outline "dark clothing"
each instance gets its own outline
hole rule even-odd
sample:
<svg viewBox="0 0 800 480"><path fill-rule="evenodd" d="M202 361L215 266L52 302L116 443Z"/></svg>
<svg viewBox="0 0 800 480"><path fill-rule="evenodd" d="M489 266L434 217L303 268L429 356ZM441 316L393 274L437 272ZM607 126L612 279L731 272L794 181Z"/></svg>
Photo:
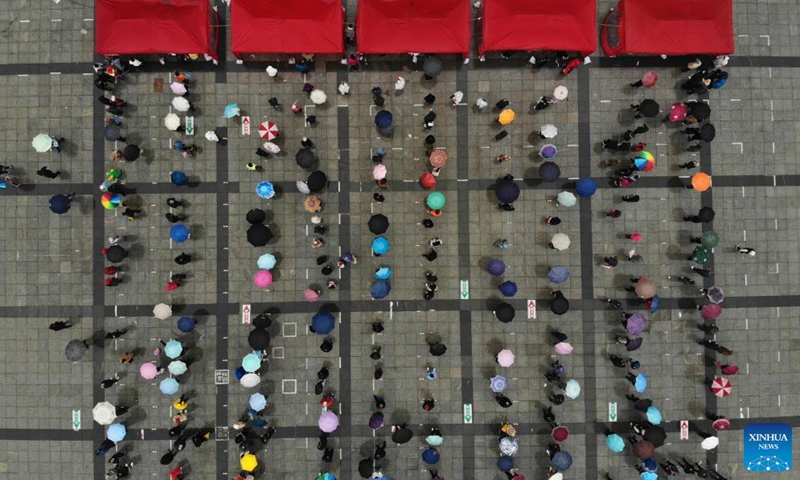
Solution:
<svg viewBox="0 0 800 480"><path fill-rule="evenodd" d="M305 148L309 148L313 147L313 142L307 138L304 138L301 142L301 146Z"/></svg>
<svg viewBox="0 0 800 480"><path fill-rule="evenodd" d="M695 267L692 267L692 270L696 273L702 277L707 278L711 277L713 274L712 270L707 269L703 269Z"/></svg>
<svg viewBox="0 0 800 480"><path fill-rule="evenodd" d="M548 397L548 398L550 402L556 405L558 405L562 404L565 400L565 396L562 394L557 394L553 395Z"/></svg>
<svg viewBox="0 0 800 480"><path fill-rule="evenodd" d="M73 327L68 322L64 321L57 321L50 324L49 329L53 330L54 331L58 331Z"/></svg>
<svg viewBox="0 0 800 480"><path fill-rule="evenodd" d="M40 176L51 179L55 178L61 174L61 172L59 171L54 172L50 170L45 166L42 166L36 173Z"/></svg>
<svg viewBox="0 0 800 480"><path fill-rule="evenodd" d="M169 212L165 214L165 218L171 223L177 223L177 222L185 220L186 217L182 215L176 215Z"/></svg>
<svg viewBox="0 0 800 480"><path fill-rule="evenodd" d="M500 394L495 397L498 404L503 408L507 408L512 407L513 403L510 398L504 395Z"/></svg>
<svg viewBox="0 0 800 480"><path fill-rule="evenodd" d="M428 145L432 145L435 144L436 140L434 136L432 135L428 135L425 139L425 143Z"/></svg>
<svg viewBox="0 0 800 480"><path fill-rule="evenodd" d="M434 224L432 220L430 219L426 219L422 220L422 225L426 228L433 228Z"/></svg>
<svg viewBox="0 0 800 480"><path fill-rule="evenodd" d="M270 153L263 149L264 148L259 147L256 151L255 153L259 156L263 158L268 158L270 157Z"/></svg>
<svg viewBox="0 0 800 480"><path fill-rule="evenodd" d="M386 407L386 403L383 397L380 397L376 395L373 395L373 396L375 400L375 406L378 410L382 410Z"/></svg>
<svg viewBox="0 0 800 480"><path fill-rule="evenodd" d="M101 388L105 389L109 388L119 381L120 380L116 378L113 378L104 380L100 383L101 387Z"/></svg>
<svg viewBox="0 0 800 480"><path fill-rule="evenodd" d="M437 116L434 111L430 111L423 119L424 123L429 123L434 122Z"/></svg>
<svg viewBox="0 0 800 480"><path fill-rule="evenodd" d="M495 135L495 140L498 141L499 141L503 139L508 136L508 132L506 130L502 130L502 131Z"/></svg>
<svg viewBox="0 0 800 480"><path fill-rule="evenodd" d="M320 346L321 351L325 352L327 353L331 351L333 347L333 344L331 340L327 339L325 340L324 340Z"/></svg>
<svg viewBox="0 0 800 480"><path fill-rule="evenodd" d="M191 260L191 255L189 255L185 253L181 253L175 258L175 262L179 265L184 265L190 262Z"/></svg>
<svg viewBox="0 0 800 480"><path fill-rule="evenodd" d="M272 97L268 99L268 104L274 108L278 108L279 104L279 102L277 98L276 97Z"/></svg>
<svg viewBox="0 0 800 480"><path fill-rule="evenodd" d="M504 98L497 102L496 106L498 110L501 110L508 106L511 103L505 98Z"/></svg>
<svg viewBox="0 0 800 480"><path fill-rule="evenodd" d="M173 208L177 208L183 206L183 202L171 197L172 198L168 198L166 202L169 207Z"/></svg>
<svg viewBox="0 0 800 480"><path fill-rule="evenodd" d="M619 218L622 214L622 212L618 210L614 209L611 210L605 213L605 215L612 218Z"/></svg>
<svg viewBox="0 0 800 480"><path fill-rule="evenodd" d="M434 103L436 99L435 95L431 94L427 94L423 99L425 104L432 104Z"/></svg>
<svg viewBox="0 0 800 480"><path fill-rule="evenodd" d="M635 203L640 201L640 197L637 195L634 194L630 195L626 195L621 198L625 202L631 203Z"/></svg>
<svg viewBox="0 0 800 480"><path fill-rule="evenodd" d="M438 256L437 252L434 250L432 250L426 254L423 254L423 258L424 257L429 261L431 262L435 260Z"/></svg>

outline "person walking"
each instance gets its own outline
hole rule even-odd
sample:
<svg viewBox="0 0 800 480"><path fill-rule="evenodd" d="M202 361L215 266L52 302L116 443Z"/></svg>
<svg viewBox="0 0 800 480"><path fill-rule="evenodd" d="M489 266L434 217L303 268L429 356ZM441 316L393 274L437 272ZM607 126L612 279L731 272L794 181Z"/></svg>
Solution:
<svg viewBox="0 0 800 480"><path fill-rule="evenodd" d="M187 264L191 262L192 256L183 252L182 252L177 256L175 257L174 261L179 265L183 265Z"/></svg>
<svg viewBox="0 0 800 480"><path fill-rule="evenodd" d="M165 213L165 218L171 223L175 223L186 220L186 215L176 215L170 212Z"/></svg>
<svg viewBox="0 0 800 480"><path fill-rule="evenodd" d="M635 203L640 201L640 199L639 195L634 194L630 194L622 197L622 201L630 203Z"/></svg>
<svg viewBox="0 0 800 480"><path fill-rule="evenodd" d="M699 162L694 160L685 163L678 166L679 169L691 169L698 168L699 166Z"/></svg>
<svg viewBox="0 0 800 480"><path fill-rule="evenodd" d="M513 404L512 400L508 397L502 394L502 393L499 393L495 394L495 399L499 405L503 408L508 408L512 406Z"/></svg>
<svg viewBox="0 0 800 480"><path fill-rule="evenodd" d="M732 355L733 351L725 347L718 344L717 342L703 338L702 340L697 340L697 343L703 346L711 349L723 355L728 356Z"/></svg>
<svg viewBox="0 0 800 480"><path fill-rule="evenodd" d="M622 211L615 209L614 209L607 211L604 215L611 218L618 218L622 215Z"/></svg>
<svg viewBox="0 0 800 480"><path fill-rule="evenodd" d="M139 209L134 209L128 208L126 207L124 211L122 213L123 216L127 217L128 222L129 221L133 221L135 219L135 215L141 212L143 210Z"/></svg>
<svg viewBox="0 0 800 480"><path fill-rule="evenodd" d="M57 177L61 174L60 170L55 172L49 170L47 166L43 166L38 170L37 170L36 174L43 177L51 179L55 179Z"/></svg>
<svg viewBox="0 0 800 480"><path fill-rule="evenodd" d="M734 365L724 364L718 361L714 362L715 367L720 369L721 373L725 375L734 375L739 372L739 367Z"/></svg>
<svg viewBox="0 0 800 480"><path fill-rule="evenodd" d="M428 260L429 262L433 262L438 256L437 252L433 249L431 249L428 253L421 255Z"/></svg>
<svg viewBox="0 0 800 480"><path fill-rule="evenodd" d="M58 331L70 328L73 326L69 320L65 321L56 321L50 324L48 328L54 331Z"/></svg>
<svg viewBox="0 0 800 480"><path fill-rule="evenodd" d="M105 279L103 284L107 287L115 287L124 282L121 282L123 281L115 276L114 277L110 277Z"/></svg>
<svg viewBox="0 0 800 480"><path fill-rule="evenodd" d="M129 363L127 364L133 363L134 357L135 359L135 354L133 351L129 351L122 354L122 355L118 356L118 359L119 363L124 364Z"/></svg>
<svg viewBox="0 0 800 480"><path fill-rule="evenodd" d="M755 256L757 254L756 253L755 249L747 247L743 247L737 244L734 248L738 251L737 252L743 255Z"/></svg>
<svg viewBox="0 0 800 480"><path fill-rule="evenodd" d="M178 208L184 206L184 205L183 201L178 200L175 198L171 197L166 200L167 205L171 208Z"/></svg>
<svg viewBox="0 0 800 480"><path fill-rule="evenodd" d="M105 335L105 339L117 339L123 336L127 331L126 329L119 329L109 332Z"/></svg>
<svg viewBox="0 0 800 480"><path fill-rule="evenodd" d="M706 278L710 278L713 274L713 269L708 269L700 268L693 266L691 268L694 273L696 273L702 277Z"/></svg>
<svg viewBox="0 0 800 480"><path fill-rule="evenodd" d="M604 262L602 265L603 268L610 269L615 267L619 264L618 259L615 255L610 257L605 257Z"/></svg>
<svg viewBox="0 0 800 480"><path fill-rule="evenodd" d="M100 384L101 389L107 389L109 388L119 381L119 379L118 374L115 373L114 377L101 381Z"/></svg>

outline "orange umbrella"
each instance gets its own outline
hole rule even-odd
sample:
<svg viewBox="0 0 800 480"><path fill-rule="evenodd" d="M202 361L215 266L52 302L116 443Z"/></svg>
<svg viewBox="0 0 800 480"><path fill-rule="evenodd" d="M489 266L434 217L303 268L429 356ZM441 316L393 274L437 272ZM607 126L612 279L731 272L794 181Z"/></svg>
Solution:
<svg viewBox="0 0 800 480"><path fill-rule="evenodd" d="M430 159L430 163L433 167L437 168L441 168L445 166L447 162L448 157L446 151L441 149L435 149L431 154Z"/></svg>
<svg viewBox="0 0 800 480"><path fill-rule="evenodd" d="M502 125L507 125L513 122L516 115L513 109L506 109L501 112L498 118L498 122Z"/></svg>
<svg viewBox="0 0 800 480"><path fill-rule="evenodd" d="M702 192L707 190L712 187L711 177L707 174L702 172L698 172L692 176L691 180L691 184L694 189Z"/></svg>

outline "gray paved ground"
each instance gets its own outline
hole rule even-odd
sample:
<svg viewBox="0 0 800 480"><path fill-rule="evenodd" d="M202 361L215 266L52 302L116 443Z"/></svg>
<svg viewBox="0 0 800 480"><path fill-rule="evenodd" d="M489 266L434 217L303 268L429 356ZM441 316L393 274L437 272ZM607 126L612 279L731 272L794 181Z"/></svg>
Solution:
<svg viewBox="0 0 800 480"><path fill-rule="evenodd" d="M630 276L645 274L658 282L665 307L652 316L644 348L635 354L652 383L647 394L663 411L670 437L658 454L709 462L730 478L756 478L742 470L742 429L746 423L769 418L799 427L796 317L800 314L797 189L796 88L800 83L797 2L736 2L736 49L727 86L708 95L718 134L710 149L686 154L678 129L655 121L644 138L660 165L634 188L643 200L633 206L619 202L622 191L607 188L599 141L634 124L626 105L650 97L665 105L684 97L674 89L681 78L678 59L594 59L564 80L554 70L528 71L523 54L505 62L494 56L465 66L452 58L435 84L425 83L408 57L373 59L361 72L343 72L336 58L321 58L305 79L283 62L275 80L263 74L264 63L239 66L229 52L219 66L191 65L198 133L215 128L229 140L219 148L197 136L198 158L184 160L167 147L174 138L161 125L172 95L152 92L156 78L169 83L172 65L149 64L119 87L119 95L135 106L123 118L127 137L147 150L142 160L124 165L126 181L138 190L129 202L144 212L134 223L99 208L98 191L113 145L102 138L103 114L91 85L93 14L91 3L6 1L0 9L5 28L0 38L0 114L2 162L17 166L25 186L0 192L6 225L2 231L0 311L5 326L0 332L0 478L27 478L58 470L60 479L102 478L106 468L92 453L105 431L91 421L91 407L102 399L132 407L123 419L130 432L121 446L136 463L133 478L167 478L157 459L168 449L172 399L137 374L142 361L152 360L158 339L182 338L194 361L181 389L192 394L190 428L231 426L243 411L253 390L269 395L268 417L278 432L260 456L262 479L312 478L327 468L343 479L355 478L358 461L371 453L375 437L390 437L388 424L406 422L419 434L408 444L390 447L382 465L389 478L424 478L422 430L439 423L445 436L440 471L446 478L505 478L496 468L496 426L505 420L518 425L521 445L516 464L531 479L546 475L549 431L539 412L553 389L542 376L553 356L548 328L557 327L568 333L577 353L561 361L584 388L580 397L555 408L559 420L573 431L565 446L576 462L566 478L593 478L608 471L622 479L635 476L633 455L609 453L602 432L607 426L626 435L635 416L623 397L631 387L606 358L620 349L611 342L620 331L618 312L607 310L602 298L622 298ZM711 359L697 344L696 290L669 278L688 274L689 237L700 232L699 226L678 220L703 205L712 205L718 213L712 227L723 239L714 256L715 282L728 293L718 341L736 351L732 361L741 367L732 396L718 401L701 385ZM214 384L215 369L232 371L247 352L248 327L241 324L241 304L275 311L269 362L258 389ZM314 259L320 254L339 256L341 247L361 256L358 266L341 271L342 289L322 294L339 311L332 352L319 351L321 337L308 333L309 319L318 306L303 302L301 289L325 282ZM452 159L438 179L449 203L432 231L422 228L425 194L415 182L425 168L422 96L437 94L435 137ZM310 137L331 184L321 195L328 231L325 248L312 251L309 221L293 182L306 178L291 158L302 136ZM220 115L225 104L236 101L256 125L268 118L280 125L285 153L264 162L264 173L245 171L260 141ZM318 398L313 393L316 370L330 366L329 389L339 394L342 425L329 443L337 449L332 465L323 464L316 449ZM233 442L218 438L198 450L190 444L179 459L193 478L232 478L238 469L238 450ZM719 449L701 452L698 436L679 440L678 421L700 419L709 407L735 420L733 432L723 432ZM490 312L501 296L483 266L492 257L502 258L518 288L516 321L501 325ZM540 141L532 132L545 123L556 123L562 181L544 186L535 181ZM125 235L132 255L124 262L125 283L104 290L100 249L109 235ZM506 95L519 115L503 142L493 142L495 113L472 109L478 96L493 102ZM573 276L561 289L572 302L572 311L558 318L549 312L547 269L555 264L569 267ZM165 200L172 195L184 200L193 239L183 246L169 243ZM714 175L715 187L703 196L677 187L678 165L693 158ZM555 208L550 200L579 176L600 179L599 193L571 209ZM328 104L306 109L320 121L313 129L288 110L306 80L329 94ZM62 353L67 340L125 327L130 331L118 341L98 341L82 362L69 363ZM370 257L367 219L378 211L391 217L392 252L381 258ZM395 137L382 139L374 130L369 90L377 84L388 91L386 106L395 114ZM265 208L275 239L264 249L246 243L244 214L253 207ZM498 212L491 187L496 178L511 172L524 189L515 213ZM373 202L371 151L384 146L391 187L383 204ZM605 255L623 255L633 245L621 235L635 229L645 236L636 248L645 260L609 271L600 266ZM267 293L251 283L257 257L267 251L277 256L276 282ZM387 299L375 302L368 294L373 270L384 263L394 268L393 291ZM63 153L35 154L29 140L40 131L62 135L68 140ZM534 116L529 106L560 82L570 88L570 99ZM506 411L494 403L487 380L504 370L515 405ZM387 426L372 433L366 422L374 410L373 393L387 397ZM71 212L57 217L46 208L50 194L77 192ZM624 85L654 67L662 79L654 90L632 91ZM439 292L431 303L420 299L427 268L439 275ZM168 173L176 168L187 171L198 186L179 190L168 183ZM259 180L273 180L280 188L274 200L262 201L253 194ZM449 349L444 357L429 356L424 338L438 334ZM492 356L503 347L518 353L513 368L499 369ZM545 246L554 232L568 233L571 249L558 253ZM169 295L163 289L171 272L187 272L187 284ZM432 265L421 257L431 236L445 239ZM173 322L183 314L198 319L196 332L181 335ZM176 315L164 322L151 317L153 304L172 303ZM373 381L372 347L382 347L384 378ZM60 178L49 182L34 174L44 164L63 170ZM49 322L69 318L76 327L55 334L47 329ZM445 100L455 89L464 91L466 105L450 108ZM731 252L737 242L758 249L755 260ZM181 250L194 254L195 261L181 268L171 261ZM424 413L417 403L429 394L438 400L435 411ZM625 210L624 218L610 222L601 212L614 206ZM526 299L539 301L536 319L526 319ZM513 247L503 252L490 246L500 236L510 239ZM97 384L117 373L121 382L105 392ZM347 98L335 94L337 84L346 79L353 89ZM117 355L135 350L135 364L119 365ZM409 80L403 93L392 90L396 74ZM609 424L609 402L619 402L619 419ZM474 406L474 423L464 424L464 402ZM550 228L542 219L557 213L564 223ZM460 299L460 280L469 280L469 299ZM274 111L265 100L274 94L285 106ZM380 318L387 330L376 336L369 326ZM438 380L423 379L427 366L437 367ZM513 162L499 166L492 159L504 152ZM80 430L72 430L75 410L81 414ZM604 1L598 7L598 21L612 3ZM354 18L355 2L347 2L348 18Z"/></svg>

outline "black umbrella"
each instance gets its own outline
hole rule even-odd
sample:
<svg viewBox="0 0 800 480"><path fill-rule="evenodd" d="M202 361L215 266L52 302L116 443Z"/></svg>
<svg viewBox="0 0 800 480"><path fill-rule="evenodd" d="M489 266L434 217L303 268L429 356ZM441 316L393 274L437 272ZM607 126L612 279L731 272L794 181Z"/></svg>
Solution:
<svg viewBox="0 0 800 480"><path fill-rule="evenodd" d="M664 429L660 426L651 426L646 429L643 435L643 439L652 443L656 447L662 446L665 442L667 435Z"/></svg>
<svg viewBox="0 0 800 480"><path fill-rule="evenodd" d="M316 156L313 151L309 148L302 148L297 151L295 158L297 165L304 169L311 170L316 164Z"/></svg>
<svg viewBox="0 0 800 480"><path fill-rule="evenodd" d="M127 145L123 150L122 154L124 158L128 161L134 161L138 159L140 155L140 149L138 145Z"/></svg>
<svg viewBox="0 0 800 480"><path fill-rule="evenodd" d="M255 208L250 210L246 215L246 219L248 223L253 224L263 223L266 219L266 215L264 211L260 209Z"/></svg>
<svg viewBox="0 0 800 480"><path fill-rule="evenodd" d="M444 354L447 350L447 346L439 342L436 342L429 345L429 353L434 356L440 356Z"/></svg>
<svg viewBox="0 0 800 480"><path fill-rule="evenodd" d="M121 131L118 125L110 124L104 127L104 136L106 140L113 141L121 139Z"/></svg>
<svg viewBox="0 0 800 480"><path fill-rule="evenodd" d="M499 202L504 203L512 203L518 199L520 194L520 188L515 181L502 179L498 182L496 190L496 196Z"/></svg>
<svg viewBox="0 0 800 480"><path fill-rule="evenodd" d="M49 202L49 207L51 211L55 213L60 215L66 213L70 209L71 203L69 197L61 194L56 195L52 196Z"/></svg>
<svg viewBox="0 0 800 480"><path fill-rule="evenodd" d="M658 115L660 110L659 104L655 101L651 99L645 99L640 102L639 108L639 112L642 116L649 117L654 117Z"/></svg>
<svg viewBox="0 0 800 480"><path fill-rule="evenodd" d="M699 135L703 141L710 142L714 139L716 134L714 125L709 123L702 125L699 131Z"/></svg>
<svg viewBox="0 0 800 480"><path fill-rule="evenodd" d="M255 350L266 350L269 346L271 340L271 336L265 329L261 328L254 328L248 336L248 342L250 346Z"/></svg>
<svg viewBox="0 0 800 480"><path fill-rule="evenodd" d="M704 207L699 210L698 216L701 222L707 223L713 221L715 215L715 211L710 207Z"/></svg>
<svg viewBox="0 0 800 480"><path fill-rule="evenodd" d="M568 300L562 296L558 296L560 297L553 298L550 305L550 308L553 313L558 315L562 315L568 312L570 307Z"/></svg>
<svg viewBox="0 0 800 480"><path fill-rule="evenodd" d="M539 167L539 175L543 182L553 182L557 180L560 176L560 169L558 165L553 162L547 161L542 163Z"/></svg>
<svg viewBox="0 0 800 480"><path fill-rule="evenodd" d="M652 406L652 401L649 399L640 399L635 402L634 403L634 409L643 413L646 413L647 409Z"/></svg>
<svg viewBox="0 0 800 480"><path fill-rule="evenodd" d="M120 263L126 257L128 252L122 247L118 245L114 245L109 247L106 253L106 257L109 262L114 263Z"/></svg>
<svg viewBox="0 0 800 480"><path fill-rule="evenodd" d="M86 341L75 339L77 340L72 340L66 345L65 350L65 354L68 360L75 362L79 361L85 354L87 352L88 348Z"/></svg>
<svg viewBox="0 0 800 480"><path fill-rule="evenodd" d="M327 185L328 179L325 173L321 171L314 171L309 175L306 183L311 193L316 193L322 191Z"/></svg>
<svg viewBox="0 0 800 480"><path fill-rule="evenodd" d="M372 216L368 222L368 225L370 232L376 235L380 235L386 232L390 224L388 219L385 215L381 214L377 214Z"/></svg>
<svg viewBox="0 0 800 480"><path fill-rule="evenodd" d="M266 225L262 224L254 224L248 229L247 234L247 239L249 243L255 247L265 246L269 241L272 237L271 230Z"/></svg>
<svg viewBox="0 0 800 480"><path fill-rule="evenodd" d="M636 338L631 342L626 345L626 350L629 351L633 351L637 350L641 346L643 342L643 338L641 337L637 337L639 338Z"/></svg>
<svg viewBox="0 0 800 480"><path fill-rule="evenodd" d="M690 116L694 116L699 122L709 117L711 112L710 106L707 103L694 101L685 103L688 107Z"/></svg>
<svg viewBox="0 0 800 480"><path fill-rule="evenodd" d="M400 428L392 434L392 441L398 444L402 444L406 443L411 440L413 436L413 432L409 429L405 427Z"/></svg>
<svg viewBox="0 0 800 480"><path fill-rule="evenodd" d="M443 66L441 62L438 58L434 57L428 57L423 64L423 71L426 77L430 79L436 78L443 71Z"/></svg>
<svg viewBox="0 0 800 480"><path fill-rule="evenodd" d="M252 324L255 328L265 329L269 328L272 324L271 318L267 313L262 313L257 316L253 319Z"/></svg>
<svg viewBox="0 0 800 480"><path fill-rule="evenodd" d="M505 302L501 303L495 308L494 313L496 317L500 322L505 323L509 323L514 319L515 315L515 311L513 306L508 303Z"/></svg>
<svg viewBox="0 0 800 480"><path fill-rule="evenodd" d="M371 477L374 471L373 464L373 458L365 458L360 461L358 466L358 470L361 477L366 479Z"/></svg>

